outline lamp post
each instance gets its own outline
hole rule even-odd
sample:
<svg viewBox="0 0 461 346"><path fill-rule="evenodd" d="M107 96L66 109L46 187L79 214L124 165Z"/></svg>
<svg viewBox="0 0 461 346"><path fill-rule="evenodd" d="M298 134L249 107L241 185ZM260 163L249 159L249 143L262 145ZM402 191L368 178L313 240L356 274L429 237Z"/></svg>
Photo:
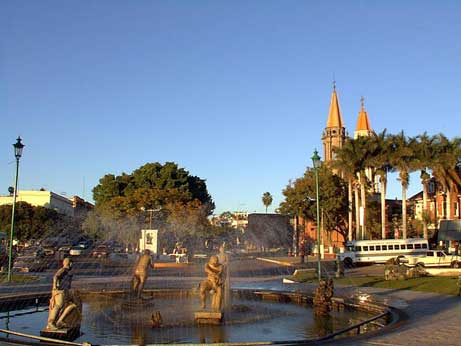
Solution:
<svg viewBox="0 0 461 346"><path fill-rule="evenodd" d="M21 137L17 137L17 143L13 144L16 161L16 165L15 184L13 194L12 215L11 220L11 224L9 244L9 250L8 273L8 279L7 277L8 282L11 282L12 274L11 272L12 268L12 249L14 229L14 225L15 209L17 193L18 179L19 165L19 161L22 155L22 151L24 146L21 142Z"/></svg>
<svg viewBox="0 0 461 346"><path fill-rule="evenodd" d="M317 267L318 277L319 282L321 279L321 268L320 237L320 222L319 218L320 214L319 201L319 190L318 173L320 165L320 157L318 154L317 149L315 149L312 159L315 174L316 192L316 212L317 234L317 261L318 269Z"/></svg>

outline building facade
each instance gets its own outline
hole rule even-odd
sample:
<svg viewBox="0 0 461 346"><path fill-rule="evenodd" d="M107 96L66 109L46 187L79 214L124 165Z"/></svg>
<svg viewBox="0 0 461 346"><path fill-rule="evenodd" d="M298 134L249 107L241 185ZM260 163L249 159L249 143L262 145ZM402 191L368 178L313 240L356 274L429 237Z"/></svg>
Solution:
<svg viewBox="0 0 461 346"><path fill-rule="evenodd" d="M39 206L49 208L67 216L76 217L81 215L92 209L94 206L90 203L77 196L69 198L62 196L51 191L42 190L19 190L16 197L16 202L25 202L33 206ZM13 203L13 195L7 196L0 196L0 205L11 204Z"/></svg>

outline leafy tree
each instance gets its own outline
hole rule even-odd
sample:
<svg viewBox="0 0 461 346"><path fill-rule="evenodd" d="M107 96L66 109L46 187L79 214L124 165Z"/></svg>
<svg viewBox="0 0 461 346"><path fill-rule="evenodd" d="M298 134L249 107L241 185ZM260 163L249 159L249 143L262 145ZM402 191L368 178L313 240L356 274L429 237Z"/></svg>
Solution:
<svg viewBox="0 0 461 346"><path fill-rule="evenodd" d="M78 220L58 213L55 210L39 206L33 206L25 202L17 202L15 212L14 237L21 242L24 242L33 239L40 239L65 234L74 235L79 233L80 227ZM10 233L11 223L12 204L0 206L0 229Z"/></svg>
<svg viewBox="0 0 461 346"><path fill-rule="evenodd" d="M214 204L207 190L205 180L191 175L183 168L178 167L176 163L168 162L163 165L157 162L145 164L129 174L124 173L119 176L108 174L101 178L98 185L93 189L94 200L96 204L95 213L91 214L85 222L84 228L87 233L97 236L103 231L105 237L123 238L127 242L136 243L139 231L145 223L147 214L141 210L154 209L160 209L160 212L154 213L155 227L160 230L162 239L168 242L181 242L192 238L192 234L200 236L210 231L210 225L207 218L214 209ZM125 223L124 230L119 230L116 223ZM163 246L171 246L171 244L159 244Z"/></svg>
<svg viewBox="0 0 461 346"><path fill-rule="evenodd" d="M269 192L265 192L262 197L262 201L266 209L266 214L268 208L272 203L273 202L273 198L271 194Z"/></svg>
<svg viewBox="0 0 461 346"><path fill-rule="evenodd" d="M319 171L319 202L324 214L324 226L326 230L330 232L334 230L340 233L346 241L348 231L347 226L348 204L347 187L343 179L337 175L333 174L331 170L326 165L322 165ZM297 179L293 182L290 182L283 191L284 198L279 207L280 213L291 216L300 216L306 219L316 220L316 192L315 173L313 169L307 169L303 177Z"/></svg>
<svg viewBox="0 0 461 346"><path fill-rule="evenodd" d="M235 216L229 211L224 211L226 212L222 212L219 217L222 219L231 219Z"/></svg>

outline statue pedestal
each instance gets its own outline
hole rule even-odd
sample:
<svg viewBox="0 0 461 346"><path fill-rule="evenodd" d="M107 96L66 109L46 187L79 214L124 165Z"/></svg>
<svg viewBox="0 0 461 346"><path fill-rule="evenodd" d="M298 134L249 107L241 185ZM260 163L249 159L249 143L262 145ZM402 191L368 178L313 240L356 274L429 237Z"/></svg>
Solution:
<svg viewBox="0 0 461 346"><path fill-rule="evenodd" d="M219 325L222 323L223 317L223 313L221 312L201 311L195 313L194 317L197 324L206 324Z"/></svg>
<svg viewBox="0 0 461 346"><path fill-rule="evenodd" d="M41 336L55 339L71 341L75 339L80 336L80 326L76 326L76 327L69 328L65 328L54 330L52 330L45 328L40 331Z"/></svg>

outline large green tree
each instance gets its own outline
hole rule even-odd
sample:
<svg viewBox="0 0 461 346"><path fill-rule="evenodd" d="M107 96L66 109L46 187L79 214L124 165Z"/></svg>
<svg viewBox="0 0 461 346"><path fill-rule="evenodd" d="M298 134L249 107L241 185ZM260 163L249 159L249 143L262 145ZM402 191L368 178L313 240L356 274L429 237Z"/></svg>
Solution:
<svg viewBox="0 0 461 346"><path fill-rule="evenodd" d="M334 231L339 232L346 240L348 231L347 225L348 207L347 185L342 178L334 174L327 166L322 165L319 171L319 201L324 217L323 227L329 232ZM300 216L306 219L316 220L316 192L315 173L313 169L308 169L302 177L290 182L283 191L284 199L281 203L279 209L279 213L291 216Z"/></svg>
<svg viewBox="0 0 461 346"><path fill-rule="evenodd" d="M130 174L124 173L120 175L108 174L101 178L98 185L93 189L93 197L95 201L95 213L91 214L84 224L85 231L96 236L104 235L114 237L118 239L124 238L127 243L136 241L138 230L146 225L147 217L154 217L153 225L160 230L161 238L172 242L179 241L183 242L195 236L201 236L210 230L208 219L214 209L214 204L207 190L205 180L193 175L173 162L162 164L156 162L146 164L135 170ZM119 224L122 220L126 223L125 232L131 235L122 234L123 230L114 229L114 224ZM147 210L155 210L152 215L147 214Z"/></svg>

